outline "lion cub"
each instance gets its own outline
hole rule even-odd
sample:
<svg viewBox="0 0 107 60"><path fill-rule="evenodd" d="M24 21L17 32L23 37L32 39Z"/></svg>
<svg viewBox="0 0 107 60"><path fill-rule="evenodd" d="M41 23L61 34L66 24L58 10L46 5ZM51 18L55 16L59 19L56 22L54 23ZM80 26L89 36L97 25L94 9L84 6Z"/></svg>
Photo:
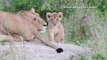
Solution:
<svg viewBox="0 0 107 60"><path fill-rule="evenodd" d="M60 21L62 20L63 14L62 12L57 12L59 13L54 12L52 13L48 12L46 15L48 23L48 29L49 33L48 31L49 35L49 40L53 41L51 42L60 43L64 43L64 29Z"/></svg>

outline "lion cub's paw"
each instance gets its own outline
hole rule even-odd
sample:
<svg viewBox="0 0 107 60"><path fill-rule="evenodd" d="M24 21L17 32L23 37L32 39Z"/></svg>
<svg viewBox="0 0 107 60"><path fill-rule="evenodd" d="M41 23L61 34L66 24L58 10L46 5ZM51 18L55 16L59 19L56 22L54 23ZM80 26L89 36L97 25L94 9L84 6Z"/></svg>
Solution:
<svg viewBox="0 0 107 60"><path fill-rule="evenodd" d="M59 53L63 52L63 49L62 48L58 48L57 50L56 48L57 53Z"/></svg>

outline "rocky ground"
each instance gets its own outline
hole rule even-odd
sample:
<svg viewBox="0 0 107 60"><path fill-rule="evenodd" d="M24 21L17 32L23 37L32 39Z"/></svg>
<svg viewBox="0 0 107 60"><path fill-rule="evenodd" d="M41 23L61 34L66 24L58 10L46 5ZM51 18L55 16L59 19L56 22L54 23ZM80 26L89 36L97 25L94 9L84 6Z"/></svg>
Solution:
<svg viewBox="0 0 107 60"><path fill-rule="evenodd" d="M11 43L13 42L9 43L8 42L3 45L0 45L0 60L70 60L70 58L73 60L80 60L82 56L87 56L89 60L91 60L93 53L92 49L90 48L84 48L76 45L68 44L59 44L59 47L62 47L64 50L64 52L58 54L55 50L49 47L42 44L36 44L28 42L15 42Z"/></svg>

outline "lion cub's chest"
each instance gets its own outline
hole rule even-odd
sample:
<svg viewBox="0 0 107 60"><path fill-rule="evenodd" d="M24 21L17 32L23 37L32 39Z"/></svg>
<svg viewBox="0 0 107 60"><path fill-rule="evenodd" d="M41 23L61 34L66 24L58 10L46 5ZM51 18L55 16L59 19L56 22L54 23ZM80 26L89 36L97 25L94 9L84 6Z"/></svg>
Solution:
<svg viewBox="0 0 107 60"><path fill-rule="evenodd" d="M53 31L54 36L55 35L59 32L60 32L59 28L60 30L59 24L55 26L51 26L49 29L52 33Z"/></svg>
<svg viewBox="0 0 107 60"><path fill-rule="evenodd" d="M57 34L59 31L58 26L54 26L53 29L54 34Z"/></svg>

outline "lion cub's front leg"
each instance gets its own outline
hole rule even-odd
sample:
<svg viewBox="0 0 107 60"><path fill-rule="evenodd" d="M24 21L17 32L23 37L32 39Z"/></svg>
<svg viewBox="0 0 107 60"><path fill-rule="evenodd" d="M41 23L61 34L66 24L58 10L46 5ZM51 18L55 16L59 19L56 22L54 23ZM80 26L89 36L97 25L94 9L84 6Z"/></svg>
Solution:
<svg viewBox="0 0 107 60"><path fill-rule="evenodd" d="M49 36L49 40L52 42L55 42L54 38L54 34L53 30L48 29L50 30L48 32Z"/></svg>
<svg viewBox="0 0 107 60"><path fill-rule="evenodd" d="M55 42L58 43L64 43L64 36L63 32L59 31L58 33L54 35Z"/></svg>

